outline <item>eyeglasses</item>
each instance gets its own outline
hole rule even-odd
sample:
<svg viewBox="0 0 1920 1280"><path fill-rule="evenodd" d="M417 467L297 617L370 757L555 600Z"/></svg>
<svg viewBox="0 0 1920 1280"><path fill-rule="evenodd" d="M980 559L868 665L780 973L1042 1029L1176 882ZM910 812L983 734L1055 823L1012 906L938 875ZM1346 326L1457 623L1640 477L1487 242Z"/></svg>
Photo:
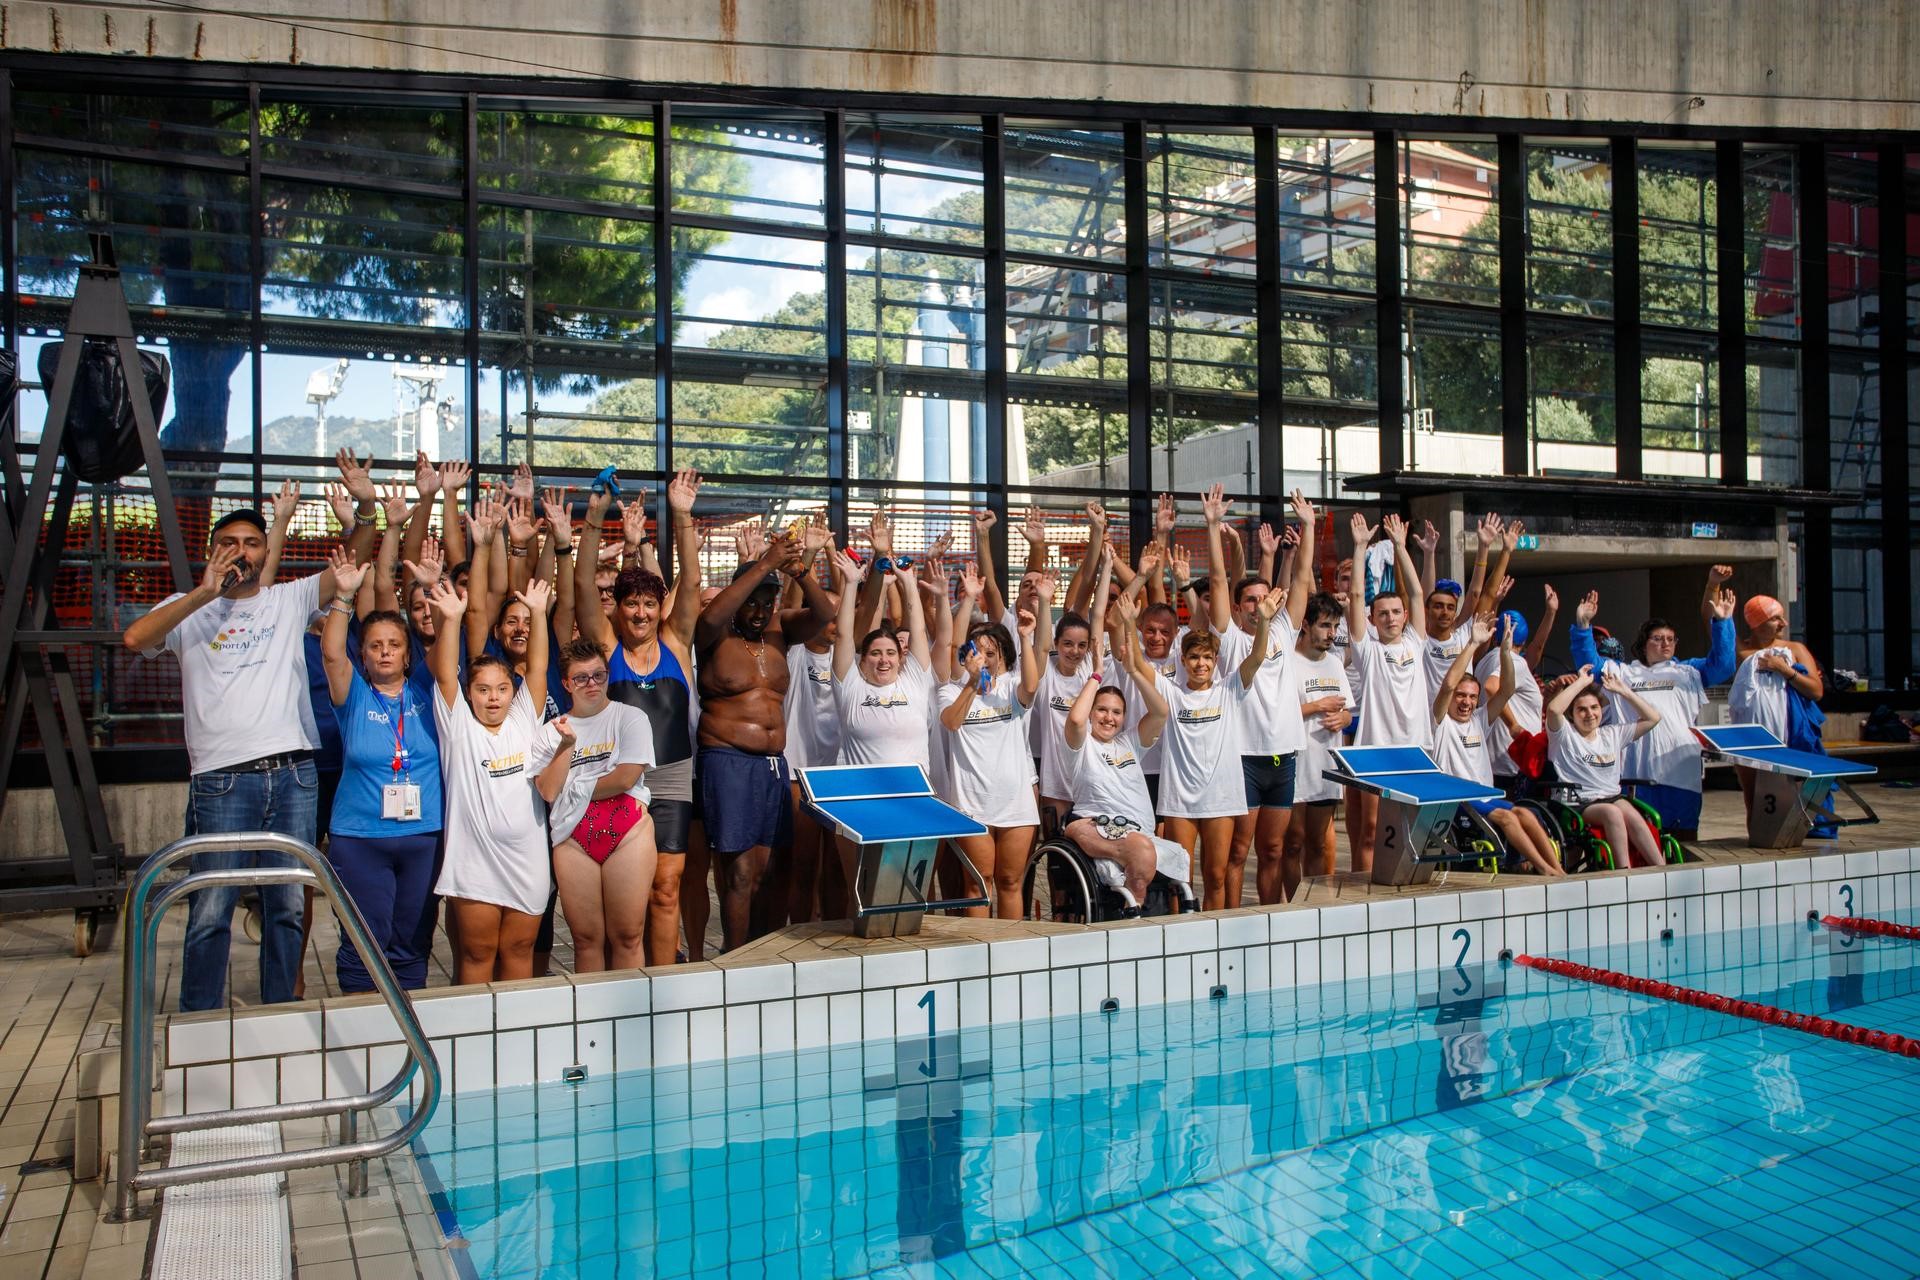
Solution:
<svg viewBox="0 0 1920 1280"><path fill-rule="evenodd" d="M577 689L587 689L606 684L609 678L607 673L601 672L576 675L568 679L568 684Z"/></svg>

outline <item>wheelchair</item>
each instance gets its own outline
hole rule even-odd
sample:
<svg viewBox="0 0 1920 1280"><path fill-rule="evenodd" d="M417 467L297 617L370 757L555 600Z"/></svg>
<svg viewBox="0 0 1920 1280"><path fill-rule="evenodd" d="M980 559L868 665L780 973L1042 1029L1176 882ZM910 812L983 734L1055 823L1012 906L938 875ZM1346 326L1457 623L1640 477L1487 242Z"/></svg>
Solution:
<svg viewBox="0 0 1920 1280"><path fill-rule="evenodd" d="M1149 884L1144 902L1136 903L1125 888L1118 864L1086 855L1074 841L1057 832L1040 841L1031 856L1023 876L1023 914L1026 919L1057 923L1093 923L1133 917L1169 915L1198 909L1190 887L1157 872Z"/></svg>
<svg viewBox="0 0 1920 1280"><path fill-rule="evenodd" d="M1458 808L1452 823L1452 842L1454 847L1469 855L1478 854L1479 858L1463 863L1469 868L1496 876L1502 873L1528 872L1532 868L1525 856L1513 850L1490 820L1467 804ZM1540 813L1537 807L1525 802L1514 801L1515 808L1532 808L1548 836L1554 857L1564 862L1558 829Z"/></svg>

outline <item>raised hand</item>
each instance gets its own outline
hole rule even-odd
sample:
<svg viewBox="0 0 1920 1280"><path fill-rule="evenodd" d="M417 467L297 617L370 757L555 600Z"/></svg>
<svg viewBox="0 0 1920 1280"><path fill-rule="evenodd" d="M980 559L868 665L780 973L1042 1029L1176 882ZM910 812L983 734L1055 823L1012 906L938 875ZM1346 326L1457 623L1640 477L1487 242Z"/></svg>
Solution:
<svg viewBox="0 0 1920 1280"><path fill-rule="evenodd" d="M808 522L802 532L802 544L806 559L810 562L831 544L832 532L823 513L816 512Z"/></svg>
<svg viewBox="0 0 1920 1280"><path fill-rule="evenodd" d="M995 512L987 508L973 510L970 514L970 518L974 535L976 548L985 544L991 530L997 523L998 518Z"/></svg>
<svg viewBox="0 0 1920 1280"><path fill-rule="evenodd" d="M200 584L203 589L223 596L229 587L228 579L242 559L237 546L223 545L215 549L204 568Z"/></svg>
<svg viewBox="0 0 1920 1280"><path fill-rule="evenodd" d="M981 649L976 645L968 645L963 665L966 675L965 684L977 686L984 664L984 658Z"/></svg>
<svg viewBox="0 0 1920 1280"><path fill-rule="evenodd" d="M1058 572L1048 567L1033 575L1039 599L1051 605L1057 593L1059 581Z"/></svg>
<svg viewBox="0 0 1920 1280"><path fill-rule="evenodd" d="M759 563L796 576L803 570L800 542L787 531L781 531L768 541L758 557Z"/></svg>
<svg viewBox="0 0 1920 1280"><path fill-rule="evenodd" d="M1559 606L1559 599L1553 586L1549 583L1542 586L1547 611L1557 613Z"/></svg>
<svg viewBox="0 0 1920 1280"><path fill-rule="evenodd" d="M372 459L371 453L365 463L359 461L351 450L343 447L336 454L335 461L343 484L351 496L358 502L375 502L378 498L368 467Z"/></svg>
<svg viewBox="0 0 1920 1280"><path fill-rule="evenodd" d="M568 489L563 487L546 489L542 496L542 511L551 535L558 544L570 545L572 540L571 521L568 508Z"/></svg>
<svg viewBox="0 0 1920 1280"><path fill-rule="evenodd" d="M1734 617L1737 600L1737 594L1730 588L1722 588L1716 595L1711 604L1712 611L1715 618L1730 620Z"/></svg>
<svg viewBox="0 0 1920 1280"><path fill-rule="evenodd" d="M1231 509L1231 503L1224 498L1224 484L1216 483L1201 495L1203 515L1209 526L1222 524L1226 520Z"/></svg>
<svg viewBox="0 0 1920 1280"><path fill-rule="evenodd" d="M1624 694L1629 692L1629 687L1619 676L1613 668L1609 667L1602 676L1601 683L1604 688L1613 694Z"/></svg>
<svg viewBox="0 0 1920 1280"><path fill-rule="evenodd" d="M1403 549L1408 535L1408 527L1405 520L1397 514L1389 513L1383 516L1382 525L1396 548Z"/></svg>
<svg viewBox="0 0 1920 1280"><path fill-rule="evenodd" d="M441 579L444 567L441 550L437 539L428 538L422 547L419 561L405 561L404 565L413 579L429 586Z"/></svg>
<svg viewBox="0 0 1920 1280"><path fill-rule="evenodd" d="M1317 511L1313 504L1305 495L1302 489L1297 488L1292 491L1289 501L1296 518L1303 526L1311 525L1317 519Z"/></svg>
<svg viewBox="0 0 1920 1280"><path fill-rule="evenodd" d="M1140 604L1138 598L1130 592L1122 592L1116 598L1112 607L1122 620L1129 624L1136 622L1140 611Z"/></svg>
<svg viewBox="0 0 1920 1280"><path fill-rule="evenodd" d="M442 471L434 466L424 451L417 451L414 472L414 484L419 497L423 502L432 499L441 490L443 483Z"/></svg>
<svg viewBox="0 0 1920 1280"><path fill-rule="evenodd" d="M1590 628L1599 608L1599 595L1597 590L1590 590L1581 599L1575 610L1575 624L1584 628Z"/></svg>
<svg viewBox="0 0 1920 1280"><path fill-rule="evenodd" d="M472 468L465 460L453 459L443 461L439 468L442 490L458 495L464 491L471 477Z"/></svg>
<svg viewBox="0 0 1920 1280"><path fill-rule="evenodd" d="M962 596L977 603L984 592L985 583L974 561L968 560L961 565L959 588Z"/></svg>
<svg viewBox="0 0 1920 1280"><path fill-rule="evenodd" d="M534 476L528 463L522 461L515 469L508 490L509 497L513 499L524 499L530 502L534 498L535 488Z"/></svg>
<svg viewBox="0 0 1920 1280"><path fill-rule="evenodd" d="M543 615L547 612L553 600L553 587L548 581L538 578L529 579L525 589L514 593L514 598L524 604L536 616Z"/></svg>
<svg viewBox="0 0 1920 1280"><path fill-rule="evenodd" d="M647 520L645 508L642 503L636 502L624 508L622 515L623 545L632 548L637 548L647 540Z"/></svg>
<svg viewBox="0 0 1920 1280"><path fill-rule="evenodd" d="M589 491L586 507L586 518L588 523L595 526L602 526L606 516L615 501L610 487L596 491Z"/></svg>
<svg viewBox="0 0 1920 1280"><path fill-rule="evenodd" d="M1494 513L1488 513L1479 519L1477 529L1480 550L1484 554L1488 554L1500 543L1503 527L1500 517Z"/></svg>
<svg viewBox="0 0 1920 1280"><path fill-rule="evenodd" d="M1160 544L1150 541L1141 551L1137 567L1137 573L1150 576L1157 572L1161 566L1163 558L1163 550Z"/></svg>
<svg viewBox="0 0 1920 1280"><path fill-rule="evenodd" d="M383 487L381 503L388 527L397 528L405 524L412 514L412 504L408 499L402 486L398 484Z"/></svg>
<svg viewBox="0 0 1920 1280"><path fill-rule="evenodd" d="M1038 623L1036 614L1029 609L1023 608L1018 611L1017 618L1017 629L1020 636L1031 643L1035 635Z"/></svg>
<svg viewBox="0 0 1920 1280"><path fill-rule="evenodd" d="M1730 580L1734 573L1733 566L1726 564L1714 564L1709 567L1707 575L1709 586L1716 587Z"/></svg>
<svg viewBox="0 0 1920 1280"><path fill-rule="evenodd" d="M732 534L733 541L738 561L743 564L759 559L767 551L769 544L764 531L758 523L748 523L735 529Z"/></svg>
<svg viewBox="0 0 1920 1280"><path fill-rule="evenodd" d="M1515 632L1515 618L1510 614L1501 614L1501 645L1503 649L1512 650Z"/></svg>
<svg viewBox="0 0 1920 1280"><path fill-rule="evenodd" d="M466 593L456 589L450 580L442 579L432 583L427 590L428 600L434 610L447 624L458 625L464 616L466 609Z"/></svg>
<svg viewBox="0 0 1920 1280"><path fill-rule="evenodd" d="M468 521L471 537L476 545L490 541L506 517L505 507L488 497L483 497L474 502L469 512Z"/></svg>
<svg viewBox="0 0 1920 1280"><path fill-rule="evenodd" d="M693 511L702 480L701 473L690 468L675 472L667 488L667 503L670 510L689 513Z"/></svg>
<svg viewBox="0 0 1920 1280"><path fill-rule="evenodd" d="M1525 525L1523 520L1516 519L1510 523L1506 524L1503 531L1503 540L1505 549L1510 553L1516 549L1524 532Z"/></svg>
<svg viewBox="0 0 1920 1280"><path fill-rule="evenodd" d="M1430 520L1423 520L1421 530L1413 539L1416 546L1420 548L1423 553L1432 554L1437 550L1440 538L1439 531Z"/></svg>
<svg viewBox="0 0 1920 1280"><path fill-rule="evenodd" d="M1191 554L1183 547L1174 544L1168 548L1168 557L1176 585L1184 589L1190 581L1191 573Z"/></svg>
<svg viewBox="0 0 1920 1280"><path fill-rule="evenodd" d="M1503 602L1516 585L1513 577L1509 575L1504 577L1494 593L1494 600L1496 604Z"/></svg>
<svg viewBox="0 0 1920 1280"><path fill-rule="evenodd" d="M1573 677L1572 684L1577 689L1583 688L1592 683L1595 678L1594 667L1590 664L1584 664Z"/></svg>
<svg viewBox="0 0 1920 1280"><path fill-rule="evenodd" d="M876 557L890 559L893 555L893 528L887 513L883 509L876 511L869 523L866 532L866 537Z"/></svg>
<svg viewBox="0 0 1920 1280"><path fill-rule="evenodd" d="M1268 591L1262 598L1257 608L1257 613L1260 620L1269 621L1286 605L1288 592L1285 588L1276 588Z"/></svg>
<svg viewBox="0 0 1920 1280"><path fill-rule="evenodd" d="M1024 515L1022 526L1022 535L1031 548L1043 548L1047 542L1045 520L1040 508L1030 504Z"/></svg>
<svg viewBox="0 0 1920 1280"><path fill-rule="evenodd" d="M298 482L290 480L283 482L274 496L269 501L271 523L284 527L290 525L298 508L301 490Z"/></svg>
<svg viewBox="0 0 1920 1280"><path fill-rule="evenodd" d="M369 565L358 562L351 552L344 547L335 546L329 553L328 563L335 580L336 595L340 597L351 597L357 593L368 571ZM230 568L234 560L229 557L225 566ZM220 560L220 553L216 551L215 562ZM211 574L213 565L208 567Z"/></svg>
<svg viewBox="0 0 1920 1280"><path fill-rule="evenodd" d="M1258 527L1258 538L1260 550L1263 555L1277 554L1281 540L1279 536L1275 534L1270 524L1263 521Z"/></svg>
<svg viewBox="0 0 1920 1280"><path fill-rule="evenodd" d="M1177 524L1177 512L1175 502L1171 494L1161 493L1156 503L1154 528L1156 540L1165 542Z"/></svg>
<svg viewBox="0 0 1920 1280"><path fill-rule="evenodd" d="M559 750L556 754L567 754L576 740L575 735L568 716L560 714L548 723L558 736Z"/></svg>
<svg viewBox="0 0 1920 1280"><path fill-rule="evenodd" d="M344 530L351 529L355 523L355 503L343 484L336 481L325 484L324 497L328 507L337 522Z"/></svg>
<svg viewBox="0 0 1920 1280"><path fill-rule="evenodd" d="M1284 548L1291 549L1297 548L1301 541L1301 526L1290 524L1285 526L1281 536L1281 544Z"/></svg>
<svg viewBox="0 0 1920 1280"><path fill-rule="evenodd" d="M517 546L530 542L537 529L532 498L515 496L509 499L506 505L508 535Z"/></svg>
<svg viewBox="0 0 1920 1280"><path fill-rule="evenodd" d="M1490 613L1474 615L1471 626L1472 644L1477 647L1486 644L1494 635L1496 615Z"/></svg>
<svg viewBox="0 0 1920 1280"><path fill-rule="evenodd" d="M1362 554L1371 542L1378 526L1370 526L1362 512L1355 511L1351 514L1349 525L1356 557Z"/></svg>
<svg viewBox="0 0 1920 1280"><path fill-rule="evenodd" d="M1109 521L1108 515L1103 505L1096 499L1088 501L1085 505L1090 527L1090 540L1095 542L1104 541Z"/></svg>
<svg viewBox="0 0 1920 1280"><path fill-rule="evenodd" d="M845 584L845 589L856 587L865 581L867 574L867 568L844 551L836 548L831 551L832 562Z"/></svg>

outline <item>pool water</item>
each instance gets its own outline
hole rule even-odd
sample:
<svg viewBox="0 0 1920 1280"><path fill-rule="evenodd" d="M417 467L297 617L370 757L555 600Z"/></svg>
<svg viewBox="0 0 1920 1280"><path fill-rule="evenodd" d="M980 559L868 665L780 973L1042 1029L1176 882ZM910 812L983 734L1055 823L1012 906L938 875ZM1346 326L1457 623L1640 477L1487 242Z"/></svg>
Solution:
<svg viewBox="0 0 1920 1280"><path fill-rule="evenodd" d="M422 1140L423 1164L463 1270L480 1280L526 1277L898 1277L1277 1276L1906 1276L1920 1267L1920 1061L1506 966L1274 991L1039 1023L460 1096L445 1104ZM1906 1034L1920 1034L1920 944L1845 938L1794 924L1567 957Z"/></svg>

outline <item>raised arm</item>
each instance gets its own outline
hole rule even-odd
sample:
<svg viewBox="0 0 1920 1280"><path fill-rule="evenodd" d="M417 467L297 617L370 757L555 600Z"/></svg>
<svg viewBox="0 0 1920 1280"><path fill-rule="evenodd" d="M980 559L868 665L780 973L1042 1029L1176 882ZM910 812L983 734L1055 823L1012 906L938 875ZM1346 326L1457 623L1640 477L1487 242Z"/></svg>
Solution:
<svg viewBox="0 0 1920 1280"><path fill-rule="evenodd" d="M1217 483L1201 497L1208 547L1208 569L1210 578L1209 611L1206 624L1215 635L1223 634L1230 622L1234 580L1229 576L1224 547L1223 525L1230 506L1223 496L1223 485Z"/></svg>
<svg viewBox="0 0 1920 1280"><path fill-rule="evenodd" d="M1503 525L1498 558L1493 569L1476 586L1476 591L1470 594L1475 613L1485 612L1495 607L1507 578L1507 572L1513 554L1525 529L1523 521L1517 519Z"/></svg>
<svg viewBox="0 0 1920 1280"><path fill-rule="evenodd" d="M1514 659L1512 618L1502 617L1499 622L1501 632L1498 671L1499 685L1488 698L1487 713L1490 721L1497 720L1515 693L1516 669Z"/></svg>
<svg viewBox="0 0 1920 1280"><path fill-rule="evenodd" d="M398 567L401 559L418 559L424 535L417 539L408 537L413 509L397 486L382 499L387 524L381 534L374 562L374 596L379 608L406 611Z"/></svg>
<svg viewBox="0 0 1920 1280"><path fill-rule="evenodd" d="M988 618L997 622L1004 616L1007 607L994 560L990 533L999 518L991 509L982 508L972 512L971 519L977 569L983 584L980 606Z"/></svg>
<svg viewBox="0 0 1920 1280"><path fill-rule="evenodd" d="M1353 560L1356 580L1347 594L1346 608L1349 639L1349 656L1351 656L1351 642L1366 638L1365 593L1362 583L1368 542L1373 533L1363 514L1355 510L1350 517L1350 529L1353 542Z"/></svg>
<svg viewBox="0 0 1920 1280"><path fill-rule="evenodd" d="M492 593L488 588L491 561L494 554L494 534L506 514L500 503L484 497L475 502L468 521L472 531L474 550L469 570L465 627L469 656L475 656L484 651L497 610Z"/></svg>
<svg viewBox="0 0 1920 1280"><path fill-rule="evenodd" d="M1020 673L1019 696L1023 706L1031 706L1040 682L1045 644L1037 634L1039 619L1034 612L1022 609L1015 621L1019 639L1019 667Z"/></svg>
<svg viewBox="0 0 1920 1280"><path fill-rule="evenodd" d="M835 549L830 553L843 582L838 611L838 623L833 652L833 671L836 679L844 680L855 663L859 638L855 633L855 614L858 606L857 599L867 571L843 551Z"/></svg>
<svg viewBox="0 0 1920 1280"><path fill-rule="evenodd" d="M1251 649L1237 669L1241 684L1245 687L1252 686L1267 655L1271 620L1284 604L1285 592L1271 590L1261 599L1256 611L1257 621Z"/></svg>
<svg viewBox="0 0 1920 1280"><path fill-rule="evenodd" d="M1733 575L1733 567L1725 564L1715 564L1708 567L1700 607L1700 614L1703 621L1711 629L1716 613L1716 604L1722 590Z"/></svg>
<svg viewBox="0 0 1920 1280"><path fill-rule="evenodd" d="M1407 599L1407 626L1419 638L1426 638L1424 618L1424 589L1406 544L1408 528L1405 521L1395 513L1383 516L1382 523L1394 545L1396 570L1402 580L1401 588Z"/></svg>
<svg viewBox="0 0 1920 1280"><path fill-rule="evenodd" d="M1223 522L1222 528L1229 595L1231 594L1231 584L1237 582L1246 575L1246 551L1240 531L1233 522Z"/></svg>
<svg viewBox="0 0 1920 1280"><path fill-rule="evenodd" d="M1090 636L1096 667L1100 666L1100 648L1106 637L1105 627L1113 568L1117 558L1111 545L1102 541L1098 550L1099 564L1093 587L1090 616Z"/></svg>
<svg viewBox="0 0 1920 1280"><path fill-rule="evenodd" d="M1071 749L1080 750L1087 740L1092 706L1101 687L1100 679L1090 672L1069 710L1063 728L1065 739Z"/></svg>
<svg viewBox="0 0 1920 1280"><path fill-rule="evenodd" d="M1610 668L1602 678L1603 687L1626 703L1635 713L1637 718L1632 728L1632 737L1637 740L1653 729L1661 719L1660 713L1636 692Z"/></svg>
<svg viewBox="0 0 1920 1280"><path fill-rule="evenodd" d="M1026 572L1038 572L1048 567L1049 551L1044 515L1037 505L1028 505L1021 527L1022 536L1028 545Z"/></svg>
<svg viewBox="0 0 1920 1280"><path fill-rule="evenodd" d="M591 641L605 653L611 653L615 640L611 623L600 606L596 577L603 525L612 502L611 491L603 489L588 496L579 543L574 555L576 625L582 637Z"/></svg>
<svg viewBox="0 0 1920 1280"><path fill-rule="evenodd" d="M366 566L355 562L350 551L334 548L329 558L336 595L328 605L322 631L322 656L331 702L336 706L344 705L351 690L354 671L347 652L348 623L353 615L352 598L356 594L367 571Z"/></svg>
<svg viewBox="0 0 1920 1280"><path fill-rule="evenodd" d="M1421 552L1421 567L1424 581L1431 583L1437 582L1440 576L1437 560L1437 551L1440 539L1439 532L1430 520L1423 520L1420 532L1413 534L1411 539Z"/></svg>
<svg viewBox="0 0 1920 1280"><path fill-rule="evenodd" d="M1303 625L1309 599L1316 587L1317 529L1318 513L1303 491L1295 489L1290 500L1298 525L1298 545L1293 556L1290 576L1286 584L1287 596L1286 608L1290 625L1297 632Z"/></svg>
<svg viewBox="0 0 1920 1280"><path fill-rule="evenodd" d="M936 560L937 578L924 576L914 579L914 587L929 630L929 645L932 672L937 682L944 683L950 679L954 670L953 615L946 597L944 561Z"/></svg>
<svg viewBox="0 0 1920 1280"><path fill-rule="evenodd" d="M534 545L538 530L532 498L513 496L508 501L504 543L507 555L508 578L505 595L518 594L533 576Z"/></svg>
<svg viewBox="0 0 1920 1280"><path fill-rule="evenodd" d="M442 578L428 590L429 602L437 617L435 635L428 653L429 667L441 699L449 706L455 705L461 696L459 684L459 649L461 629L460 623L468 605L464 595L456 591L450 580Z"/></svg>
<svg viewBox="0 0 1920 1280"><path fill-rule="evenodd" d="M675 591L671 610L665 620L668 630L683 644L692 642L701 613L700 598L701 567L699 561L700 541L694 519L694 510L702 480L699 472L691 469L684 469L675 473L667 488L667 503L676 557L676 586L685 585L687 589Z"/></svg>
<svg viewBox="0 0 1920 1280"><path fill-rule="evenodd" d="M693 644L702 655L728 635L737 612L752 594L782 565L794 561L799 550L785 532L770 541L750 565L750 571L739 575L730 581L698 616L693 633Z"/></svg>
<svg viewBox="0 0 1920 1280"><path fill-rule="evenodd" d="M1547 640L1557 619L1559 600L1557 593L1549 582L1543 585L1545 604L1539 623L1532 632L1522 653L1531 669L1537 672L1543 662Z"/></svg>
<svg viewBox="0 0 1920 1280"><path fill-rule="evenodd" d="M461 520L461 504L466 500L472 468L466 461L456 459L443 461L438 469L440 480L442 547L448 563L456 565L469 560L469 541Z"/></svg>
<svg viewBox="0 0 1920 1280"><path fill-rule="evenodd" d="M958 681L959 691L954 700L941 710L940 717L942 725L950 731L958 731L963 725L981 684L983 656L976 646L969 651L962 663Z"/></svg>
<svg viewBox="0 0 1920 1280"><path fill-rule="evenodd" d="M1503 526L1499 516L1493 512L1480 517L1477 527L1477 545L1475 563L1461 603L1462 610L1470 610L1471 603L1477 600L1488 579L1489 561L1495 548L1500 543Z"/></svg>
<svg viewBox="0 0 1920 1280"><path fill-rule="evenodd" d="M1733 619L1737 598L1732 588L1722 588L1712 607L1713 615L1709 622L1709 651L1706 657L1683 660L1698 670L1705 685L1712 686L1729 682L1737 671L1736 635Z"/></svg>
<svg viewBox="0 0 1920 1280"><path fill-rule="evenodd" d="M1280 547L1280 536L1276 534L1270 523L1262 522L1257 528L1258 549L1257 576L1272 586L1280 585L1275 576L1277 560Z"/></svg>
<svg viewBox="0 0 1920 1280"><path fill-rule="evenodd" d="M276 495L269 501L270 521L266 538L266 554L257 578L262 587L271 586L276 581L291 525L299 505L300 487L297 482L288 480L282 483Z"/></svg>
<svg viewBox="0 0 1920 1280"><path fill-rule="evenodd" d="M555 606L552 618L551 631L561 645L571 640L575 627L575 605L572 531L566 488L549 489L543 497L543 512L547 525L547 545L551 548L552 576L549 580L554 584Z"/></svg>
<svg viewBox="0 0 1920 1280"><path fill-rule="evenodd" d="M1544 712L1545 724L1550 731L1559 731L1565 724L1565 712L1577 695L1594 682L1593 667L1583 665L1577 674L1556 691L1546 705Z"/></svg>
<svg viewBox="0 0 1920 1280"><path fill-rule="evenodd" d="M895 576L895 584L905 602L906 624L909 634L909 650L913 659L924 672L932 672L932 658L926 618L920 594L910 567L901 567L896 563L892 571Z"/></svg>
<svg viewBox="0 0 1920 1280"><path fill-rule="evenodd" d="M524 686L528 691L537 719L547 700L549 660L551 644L548 617L553 591L549 582L535 578L515 597L529 609L530 618Z"/></svg>
<svg viewBox="0 0 1920 1280"><path fill-rule="evenodd" d="M1472 619L1472 643L1463 647L1453 660L1445 674L1430 709L1433 721L1437 722L1446 717L1448 705L1462 680L1466 677L1472 665L1475 650L1492 636L1492 621L1491 615L1480 615ZM1494 714L1490 707L1488 715Z"/></svg>
<svg viewBox="0 0 1920 1280"><path fill-rule="evenodd" d="M1603 665L1593 637L1592 627L1599 607L1599 596L1597 590L1589 590L1577 605L1569 636L1569 650L1574 667L1600 670Z"/></svg>
<svg viewBox="0 0 1920 1280"><path fill-rule="evenodd" d="M1101 566L1101 551L1106 539L1107 517L1103 506L1097 501L1090 500L1085 507L1089 520L1089 536L1085 552L1069 582L1065 606L1068 610L1086 615L1091 613L1089 598L1095 573Z"/></svg>
<svg viewBox="0 0 1920 1280"><path fill-rule="evenodd" d="M958 599L953 611L951 634L964 644L972 628L977 603L985 592L985 580L976 564L970 561L962 564L960 574ZM997 621L998 615L991 619Z"/></svg>

